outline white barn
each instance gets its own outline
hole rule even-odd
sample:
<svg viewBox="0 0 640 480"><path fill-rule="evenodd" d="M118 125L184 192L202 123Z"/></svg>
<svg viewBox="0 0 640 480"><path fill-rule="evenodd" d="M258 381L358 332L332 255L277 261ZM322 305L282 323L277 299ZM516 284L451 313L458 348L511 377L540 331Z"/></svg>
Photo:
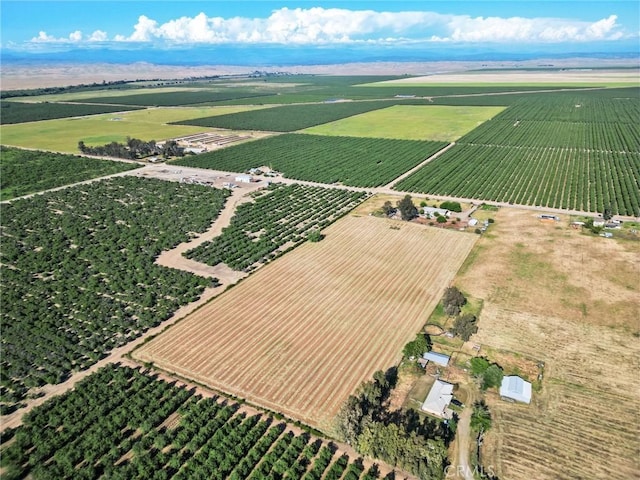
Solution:
<svg viewBox="0 0 640 480"><path fill-rule="evenodd" d="M235 182L242 183L251 183L253 180L252 176L248 175L239 175L235 177Z"/></svg>
<svg viewBox="0 0 640 480"><path fill-rule="evenodd" d="M504 399L509 399L524 403L529 404L531 400L531 383L528 382L517 376L504 376L500 388L500 396Z"/></svg>
<svg viewBox="0 0 640 480"><path fill-rule="evenodd" d="M453 412L448 407L453 397L453 384L436 379L421 408L424 411L443 418L451 418Z"/></svg>

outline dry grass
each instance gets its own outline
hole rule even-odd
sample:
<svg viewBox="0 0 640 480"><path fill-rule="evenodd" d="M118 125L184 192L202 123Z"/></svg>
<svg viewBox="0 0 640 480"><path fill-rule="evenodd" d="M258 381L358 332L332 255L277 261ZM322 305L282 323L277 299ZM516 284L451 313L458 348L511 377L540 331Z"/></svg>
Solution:
<svg viewBox="0 0 640 480"><path fill-rule="evenodd" d="M495 394L489 397L491 409L496 418L494 431L490 434L484 448L484 464L493 466L499 477L507 479L631 478L639 471L640 391L637 384L640 349L638 341L640 301L638 275L640 268L640 243L586 236L568 226L568 216L552 224L540 222L532 212L502 209L495 213L496 224L479 242L475 260L455 282L465 291L485 299L477 334L471 339L498 351L517 352L546 363L542 391L535 394L531 406L511 404L499 400Z"/></svg>
<svg viewBox="0 0 640 480"><path fill-rule="evenodd" d="M308 243L259 271L134 353L140 361L152 361L160 367L300 420L326 431L331 431L334 416L347 397L377 370L384 370L399 362L403 345L414 338L477 239L474 235L419 226L370 217L349 216L328 228L321 243Z"/></svg>

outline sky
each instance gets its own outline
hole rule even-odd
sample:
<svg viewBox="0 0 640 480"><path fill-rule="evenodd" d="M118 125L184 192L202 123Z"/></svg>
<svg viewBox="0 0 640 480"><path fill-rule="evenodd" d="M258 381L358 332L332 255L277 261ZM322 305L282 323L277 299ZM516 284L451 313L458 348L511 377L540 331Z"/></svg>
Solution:
<svg viewBox="0 0 640 480"><path fill-rule="evenodd" d="M4 52L38 53L77 50L179 50L259 46L284 49L297 47L385 49L445 51L463 48L514 51L580 51L639 52L640 4L637 0L503 1L385 1L381 0L317 1L230 1L106 1L102 0L62 1L1 0L0 5L0 49Z"/></svg>

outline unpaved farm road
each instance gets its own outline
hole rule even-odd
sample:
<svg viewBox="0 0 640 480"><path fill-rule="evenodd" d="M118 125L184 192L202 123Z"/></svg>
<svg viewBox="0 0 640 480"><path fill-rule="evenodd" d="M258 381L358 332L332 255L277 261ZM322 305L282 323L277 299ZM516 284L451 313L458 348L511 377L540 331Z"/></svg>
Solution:
<svg viewBox="0 0 640 480"><path fill-rule="evenodd" d="M456 434L457 452L458 452L457 465L450 469L450 474L447 478L463 478L466 480L474 480L474 476L468 462L469 456L470 424L470 419L472 411L472 406L467 406L460 415L458 422ZM451 473L453 473L453 477L451 477Z"/></svg>

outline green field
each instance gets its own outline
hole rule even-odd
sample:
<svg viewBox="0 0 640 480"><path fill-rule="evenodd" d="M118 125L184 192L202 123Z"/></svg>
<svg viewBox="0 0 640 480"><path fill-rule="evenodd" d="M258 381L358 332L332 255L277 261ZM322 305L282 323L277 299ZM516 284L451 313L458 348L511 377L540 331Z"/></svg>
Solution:
<svg viewBox="0 0 640 480"><path fill-rule="evenodd" d="M396 105L391 107L369 112L333 122L309 128L301 132L321 135L400 139L413 140L455 141L485 121L501 112L504 107L477 107Z"/></svg>
<svg viewBox="0 0 640 480"><path fill-rule="evenodd" d="M184 107L182 108L158 108L113 114L97 115L85 118L50 120L26 124L8 125L0 127L3 144L13 146L72 153L78 153L77 144L81 140L90 146L101 145L114 141L125 142L127 137L138 138L145 141L154 140L158 141L205 131L207 128L202 127L168 124L173 122L203 117L208 117L250 110L253 107L210 107L194 108Z"/></svg>

